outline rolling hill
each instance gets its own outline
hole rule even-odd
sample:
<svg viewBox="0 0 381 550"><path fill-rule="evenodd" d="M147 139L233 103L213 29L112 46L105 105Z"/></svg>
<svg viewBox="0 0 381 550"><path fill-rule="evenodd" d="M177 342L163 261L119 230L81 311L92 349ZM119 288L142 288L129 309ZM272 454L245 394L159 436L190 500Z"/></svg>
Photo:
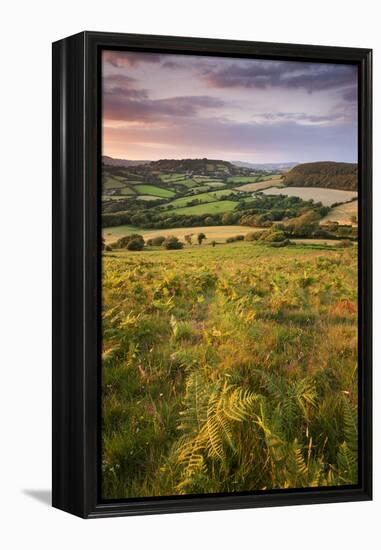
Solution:
<svg viewBox="0 0 381 550"><path fill-rule="evenodd" d="M284 177L284 186L310 187L319 187L337 189L352 191L357 191L358 185L358 168L357 164L327 161L323 162L319 162L299 164L286 173Z"/></svg>
<svg viewBox="0 0 381 550"><path fill-rule="evenodd" d="M204 159L165 159L154 161L149 164L150 169L165 172L184 172L192 174L204 175L217 174L230 176L231 175L238 175L248 173L250 173L250 170L246 168L240 168L230 162L222 160L217 160L202 158Z"/></svg>
<svg viewBox="0 0 381 550"><path fill-rule="evenodd" d="M120 166L124 167L133 166L138 166L140 165L149 163L151 161L143 160L137 160L119 159L115 159L111 157L107 156L102 156L102 162L104 165L113 166Z"/></svg>

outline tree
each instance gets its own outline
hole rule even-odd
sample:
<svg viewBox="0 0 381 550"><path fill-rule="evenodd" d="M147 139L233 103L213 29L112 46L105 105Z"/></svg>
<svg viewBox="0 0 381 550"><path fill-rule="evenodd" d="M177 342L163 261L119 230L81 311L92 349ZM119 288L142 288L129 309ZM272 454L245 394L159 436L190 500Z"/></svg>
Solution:
<svg viewBox="0 0 381 550"><path fill-rule="evenodd" d="M228 212L226 213L224 213L221 220L223 225L232 225L234 222L234 216L232 213Z"/></svg>
<svg viewBox="0 0 381 550"><path fill-rule="evenodd" d="M127 245L127 249L131 251L138 251L143 249L144 247L144 240L142 240L135 238L137 239L132 239Z"/></svg>
<svg viewBox="0 0 381 550"><path fill-rule="evenodd" d="M199 233L197 236L198 244L201 245L202 241L206 239L207 238L204 233Z"/></svg>
<svg viewBox="0 0 381 550"><path fill-rule="evenodd" d="M123 237L119 239L118 240L113 246L115 248L128 248L129 243L132 241L140 241L141 243L141 250L144 246L144 240L142 235L136 234L132 234Z"/></svg>
<svg viewBox="0 0 381 550"><path fill-rule="evenodd" d="M163 246L168 250L182 249L183 248L183 244L177 237L173 236L169 236L163 241Z"/></svg>

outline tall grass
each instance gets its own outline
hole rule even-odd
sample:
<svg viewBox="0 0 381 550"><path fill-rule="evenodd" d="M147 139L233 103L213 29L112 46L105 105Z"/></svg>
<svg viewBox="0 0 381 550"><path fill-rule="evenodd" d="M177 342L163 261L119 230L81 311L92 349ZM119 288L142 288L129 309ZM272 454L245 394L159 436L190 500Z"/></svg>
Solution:
<svg viewBox="0 0 381 550"><path fill-rule="evenodd" d="M103 412L103 498L118 498L354 484L357 480L357 248L316 250L297 247L277 249L238 242L214 248L206 245L175 251L116 252L105 256L103 266L103 366L102 370Z"/></svg>

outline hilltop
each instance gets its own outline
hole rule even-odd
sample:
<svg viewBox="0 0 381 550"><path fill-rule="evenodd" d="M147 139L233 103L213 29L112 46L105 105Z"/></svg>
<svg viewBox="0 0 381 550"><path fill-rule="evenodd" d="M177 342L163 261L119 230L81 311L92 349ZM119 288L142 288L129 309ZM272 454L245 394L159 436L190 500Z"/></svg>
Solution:
<svg viewBox="0 0 381 550"><path fill-rule="evenodd" d="M151 170L174 172L185 172L189 174L207 175L214 174L219 174L228 176L248 173L252 172L246 168L238 167L230 162L222 160L210 159L205 158L199 159L192 159L163 159L156 161L152 161L149 165Z"/></svg>
<svg viewBox="0 0 381 550"><path fill-rule="evenodd" d="M322 162L306 163L297 165L284 175L284 183L286 186L307 187L320 187L337 189L351 191L357 191L358 185L358 168L357 164L340 162L326 161Z"/></svg>
<svg viewBox="0 0 381 550"><path fill-rule="evenodd" d="M105 156L102 156L102 162L104 165L111 166L122 166L120 167L136 166L149 163L151 161L147 160L135 160L121 159L117 159L107 156L103 155Z"/></svg>

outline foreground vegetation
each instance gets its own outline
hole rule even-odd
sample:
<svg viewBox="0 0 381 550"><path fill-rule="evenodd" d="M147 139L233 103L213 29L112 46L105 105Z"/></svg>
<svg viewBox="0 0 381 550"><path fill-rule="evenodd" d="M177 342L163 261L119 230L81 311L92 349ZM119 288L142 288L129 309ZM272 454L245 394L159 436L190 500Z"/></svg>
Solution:
<svg viewBox="0 0 381 550"><path fill-rule="evenodd" d="M103 411L103 498L122 498L195 493L208 493L351 484L357 482L357 247L293 246L276 249L268 239L269 231L261 243L255 240L212 246L207 239L178 250L166 250L162 247L147 247L141 252L117 248L103 255L103 367L102 371Z"/></svg>

